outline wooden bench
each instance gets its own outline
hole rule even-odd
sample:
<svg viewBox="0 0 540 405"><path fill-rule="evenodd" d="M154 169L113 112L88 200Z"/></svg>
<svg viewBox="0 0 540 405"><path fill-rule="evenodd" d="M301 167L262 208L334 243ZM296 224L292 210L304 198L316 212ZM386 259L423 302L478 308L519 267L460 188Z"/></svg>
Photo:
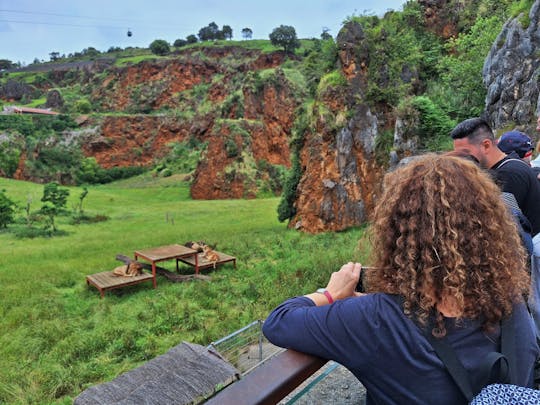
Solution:
<svg viewBox="0 0 540 405"><path fill-rule="evenodd" d="M235 269L236 267L236 257L231 256L221 252L215 251L215 252L219 257L218 261L214 263L209 261L204 257L204 253L198 253L197 264L196 266L195 257L191 257L181 258L179 260L191 266L195 267L196 273L197 274L199 270L203 269L216 267L225 263L229 262L233 262Z"/></svg>
<svg viewBox="0 0 540 405"><path fill-rule="evenodd" d="M132 277L118 276L113 275L113 271L106 271L86 276L87 285L93 285L98 289L102 299L104 296L105 291L120 288L127 286L138 284L142 282L149 281L153 282L154 278L152 274L144 272L141 275Z"/></svg>

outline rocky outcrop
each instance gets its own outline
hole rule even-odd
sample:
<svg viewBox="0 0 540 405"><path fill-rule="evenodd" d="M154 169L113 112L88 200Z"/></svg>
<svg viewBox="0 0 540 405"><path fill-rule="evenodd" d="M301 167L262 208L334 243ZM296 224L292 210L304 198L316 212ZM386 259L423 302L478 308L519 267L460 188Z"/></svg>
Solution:
<svg viewBox="0 0 540 405"><path fill-rule="evenodd" d="M351 21L342 28L337 38L339 63L342 73L347 79L347 86L335 88L330 86L321 93L311 115L316 118L304 136L304 142L300 155L300 165L303 173L296 191L297 198L293 206L296 213L289 223L290 227L313 233L342 230L352 226L359 226L367 220L375 204L384 170L375 158L375 144L379 131L385 127L388 118L383 111L375 111L363 100L368 84L368 66L370 62L369 44L360 25Z"/></svg>
<svg viewBox="0 0 540 405"><path fill-rule="evenodd" d="M48 91L45 106L45 108L52 108L57 109L61 108L64 104L64 102L63 98L61 94L58 90L55 89Z"/></svg>
<svg viewBox="0 0 540 405"><path fill-rule="evenodd" d="M184 140L189 133L189 125L184 125L176 119L170 117L150 116L138 115L140 116L116 116L106 117L101 124L98 131L94 131L91 136L83 141L83 151L86 156L93 156L101 167L108 169L113 167L134 166L149 166L160 159L170 151L169 143L175 141L180 142Z"/></svg>
<svg viewBox="0 0 540 405"><path fill-rule="evenodd" d="M34 87L25 83L24 83L9 79L4 85L0 85L0 99L15 101L19 101L26 97L31 97L35 91Z"/></svg>
<svg viewBox="0 0 540 405"><path fill-rule="evenodd" d="M359 105L353 119L330 139L327 125L319 120L316 125L316 131L308 134L301 154L301 164L304 174L297 188L296 215L288 225L312 233L341 230L364 223L374 206L383 170L376 164L373 153L375 139L378 128L377 119L366 105Z"/></svg>
<svg viewBox="0 0 540 405"><path fill-rule="evenodd" d="M296 97L282 70L276 69L275 77L260 89L246 85L243 90L243 107L244 113L242 119L231 119L210 123L203 138L209 141L205 157L201 161L195 172L191 188L191 197L197 199L254 198L259 190L256 182L265 176L271 176L271 165L290 166L289 138L294 120L296 108L301 101Z"/></svg>
<svg viewBox="0 0 540 405"><path fill-rule="evenodd" d="M430 31L435 33L439 37L446 39L458 35L458 30L457 25L459 17L460 7L459 9L460 3L450 0L417 0L423 9L425 25ZM456 5L458 7L452 7L452 5Z"/></svg>
<svg viewBox="0 0 540 405"><path fill-rule="evenodd" d="M540 49L540 0L536 0L529 13L530 24L526 27L522 26L522 16L509 20L504 26L492 47L485 61L483 71L483 80L488 89L486 100L486 113L489 120L495 128L500 128L510 125L519 125L531 135L535 132L530 122L535 122L535 117L539 112L539 93L540 60L538 56Z"/></svg>

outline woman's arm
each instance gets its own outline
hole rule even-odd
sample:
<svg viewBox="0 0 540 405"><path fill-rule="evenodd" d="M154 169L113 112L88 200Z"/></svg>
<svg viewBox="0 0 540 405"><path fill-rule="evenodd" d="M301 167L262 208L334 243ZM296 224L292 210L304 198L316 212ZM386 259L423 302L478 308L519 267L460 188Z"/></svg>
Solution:
<svg viewBox="0 0 540 405"><path fill-rule="evenodd" d="M263 326L263 332L270 342L282 347L290 348L329 359L333 359L343 364L350 360L351 347L363 346L361 342L367 335L360 332L364 329L366 317L359 309L359 302L354 299L347 299L361 294L353 292L359 278L361 264L349 263L333 274L326 288L336 302L330 306L327 298L324 294L316 293L290 299L278 306L268 317ZM370 350L366 347L366 352Z"/></svg>
<svg viewBox="0 0 540 405"><path fill-rule="evenodd" d="M358 283L362 266L360 263L355 263L349 262L341 267L341 269L337 272L332 273L330 280L326 288L326 290L330 296L332 301L334 301L354 296L358 296L362 294L355 292L355 288ZM319 293L312 293L304 296L311 299L317 307L318 306L329 304L329 300L330 298L323 294Z"/></svg>

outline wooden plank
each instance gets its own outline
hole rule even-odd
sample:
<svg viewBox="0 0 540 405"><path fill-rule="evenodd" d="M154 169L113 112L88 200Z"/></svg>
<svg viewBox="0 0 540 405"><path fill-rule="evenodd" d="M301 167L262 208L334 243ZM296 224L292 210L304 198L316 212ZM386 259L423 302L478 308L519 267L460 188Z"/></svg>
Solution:
<svg viewBox="0 0 540 405"><path fill-rule="evenodd" d="M147 281L153 281L153 277L152 274L144 273L138 276L131 277L117 276L113 275L112 271L106 271L86 276L86 281L88 285L92 285L98 289L102 299L105 291L138 284Z"/></svg>
<svg viewBox="0 0 540 405"><path fill-rule="evenodd" d="M173 259L180 256L187 256L194 255L197 251L178 244L163 246L152 248L139 250L135 251L135 255L147 259L147 260L155 262Z"/></svg>
<svg viewBox="0 0 540 405"><path fill-rule="evenodd" d="M233 262L236 268L236 257L228 255L222 252L214 251L219 257L219 261L215 262L215 266L221 265L228 262ZM198 253L198 264L199 270L209 268L214 266L214 262L210 262L205 258L203 253ZM179 259L179 260L189 265L195 266L195 257L187 257Z"/></svg>
<svg viewBox="0 0 540 405"><path fill-rule="evenodd" d="M129 277L121 276L116 276L110 271L106 271L104 272L98 273L87 276L89 280L97 285L101 288L106 289L112 288L129 284L136 284L139 282L150 280L153 278L151 274L145 273L138 276Z"/></svg>

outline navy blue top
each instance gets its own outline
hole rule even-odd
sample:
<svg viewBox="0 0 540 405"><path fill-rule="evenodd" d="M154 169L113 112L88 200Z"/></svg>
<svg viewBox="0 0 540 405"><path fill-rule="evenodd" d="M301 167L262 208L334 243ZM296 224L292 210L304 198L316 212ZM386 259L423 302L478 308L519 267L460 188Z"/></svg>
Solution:
<svg viewBox="0 0 540 405"><path fill-rule="evenodd" d="M293 349L338 362L346 367L360 380L367 390L367 404L443 404L454 405L466 402L421 330L412 320L405 316L399 303L386 294L369 294L364 296L340 300L331 305L317 307L311 299L303 297L289 299L276 308L269 316L263 326L263 332L269 341L279 346ZM458 326L453 319L447 318L447 339L467 370L476 368L487 353L499 350L500 330L488 336L482 330L479 321L461 320ZM519 351L516 361L521 367L517 370L518 384L525 386L532 386L534 362L539 353L529 315L524 305L515 307L515 317L519 336L517 340Z"/></svg>

